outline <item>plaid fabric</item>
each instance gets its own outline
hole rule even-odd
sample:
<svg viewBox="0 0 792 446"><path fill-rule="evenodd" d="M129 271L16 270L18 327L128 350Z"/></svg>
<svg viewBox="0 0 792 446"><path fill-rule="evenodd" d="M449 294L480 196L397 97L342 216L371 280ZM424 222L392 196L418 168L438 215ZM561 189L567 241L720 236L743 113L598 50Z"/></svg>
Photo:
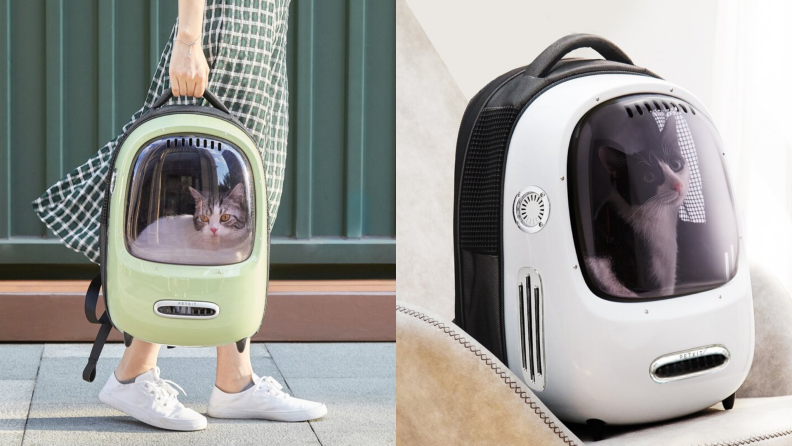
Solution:
<svg viewBox="0 0 792 446"><path fill-rule="evenodd" d="M202 46L210 68L209 89L219 97L229 109L257 138L266 173L270 230L275 219L283 187L288 135L288 94L286 70L286 44L289 0L206 0ZM178 26L177 22L164 49L143 106L123 128L120 135L105 145L94 156L51 187L31 204L39 217L69 248L84 254L93 262L99 262L99 239L100 219L106 177L109 171L109 161L119 138L145 112L170 84L168 69L174 39ZM206 104L203 99L182 97L168 102L183 104Z"/></svg>
<svg viewBox="0 0 792 446"><path fill-rule="evenodd" d="M676 109L666 112L657 110L652 112L660 131L662 131L668 118L672 115L676 117L678 140L682 154L688 164L690 171L689 187L688 192L679 210L678 216L683 221L697 223L706 223L705 202L703 195L700 168L699 170L696 148L687 122L678 109Z"/></svg>

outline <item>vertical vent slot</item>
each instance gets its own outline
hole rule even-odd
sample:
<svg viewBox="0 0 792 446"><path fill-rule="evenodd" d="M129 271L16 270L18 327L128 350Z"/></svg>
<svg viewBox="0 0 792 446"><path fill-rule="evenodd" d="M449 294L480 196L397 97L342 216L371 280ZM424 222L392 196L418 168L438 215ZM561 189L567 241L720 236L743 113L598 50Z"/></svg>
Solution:
<svg viewBox="0 0 792 446"><path fill-rule="evenodd" d="M521 343L521 350L522 366L523 370L527 369L527 359L525 339L525 320L524 289L522 284L519 284L518 288L519 290L519 301L520 321Z"/></svg>
<svg viewBox="0 0 792 446"><path fill-rule="evenodd" d="M543 322L543 294L541 280L538 273L534 268L520 268L518 275L520 279L518 286L520 333L520 346L521 350L523 378L533 389L544 390L545 377Z"/></svg>
<svg viewBox="0 0 792 446"><path fill-rule="evenodd" d="M531 300L531 280L530 276L526 276L526 295L525 304L527 312L527 327L525 330L528 335L527 339L528 351L528 361L531 381L534 381L535 377L535 361L533 345L533 318ZM525 342L525 338L523 338L523 342Z"/></svg>
<svg viewBox="0 0 792 446"><path fill-rule="evenodd" d="M537 372L540 376L542 373L541 349L542 339L540 327L540 321L537 320L535 325L536 335L536 344ZM535 308L535 312L537 319L540 314L540 291L538 286L533 286L533 291Z"/></svg>

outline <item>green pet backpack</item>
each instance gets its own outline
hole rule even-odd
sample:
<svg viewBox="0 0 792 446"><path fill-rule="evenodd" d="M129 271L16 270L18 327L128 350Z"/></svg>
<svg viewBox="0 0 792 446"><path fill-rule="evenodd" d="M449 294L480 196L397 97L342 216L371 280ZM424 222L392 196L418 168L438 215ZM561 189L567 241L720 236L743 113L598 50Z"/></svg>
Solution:
<svg viewBox="0 0 792 446"><path fill-rule="evenodd" d="M255 139L214 94L206 90L203 97L212 107L197 105L165 105L173 95L168 89L120 138L111 159L110 170L105 187L100 233L101 252L100 273L92 281L86 294L85 313L90 322L101 325L82 378L91 383L95 377L97 360L113 326L122 333L126 347L135 339L171 346L216 346L236 343L239 352L244 352L247 339L258 331L265 311L269 268L269 239L265 172ZM98 319L95 310L101 288L106 310Z"/></svg>

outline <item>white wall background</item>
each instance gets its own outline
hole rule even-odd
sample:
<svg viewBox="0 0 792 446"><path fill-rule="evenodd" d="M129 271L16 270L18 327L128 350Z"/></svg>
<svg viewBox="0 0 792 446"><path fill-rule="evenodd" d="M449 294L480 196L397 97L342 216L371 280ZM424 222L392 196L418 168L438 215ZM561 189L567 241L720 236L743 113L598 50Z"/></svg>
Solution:
<svg viewBox="0 0 792 446"><path fill-rule="evenodd" d="M682 85L696 94L709 107L710 102L716 28L717 2L713 0L686 1L682 0L646 1L624 0L556 0L548 2L516 0L406 0L409 6L467 98L471 98L480 88L500 74L528 63L555 40L571 33L590 33L600 35L616 43L640 66L646 67L668 80ZM595 58L596 53L590 50L580 50L572 55Z"/></svg>
<svg viewBox="0 0 792 446"><path fill-rule="evenodd" d="M602 35L622 48L636 64L647 68L696 94L710 110L730 153L729 161L734 189L747 221L746 237L751 260L765 265L778 276L788 290L792 288L792 106L792 4L779 0L668 0L660 2L625 0L584 1L560 0L545 2L512 0L405 0L407 4L450 74L448 82L455 83L467 99L495 77L513 68L527 64L551 43L564 35L580 32ZM456 140L449 137L437 151L452 152ZM574 52L573 56L596 57L596 53L587 49ZM400 243L407 241L410 234L401 234ZM453 185L439 185L443 193Z"/></svg>

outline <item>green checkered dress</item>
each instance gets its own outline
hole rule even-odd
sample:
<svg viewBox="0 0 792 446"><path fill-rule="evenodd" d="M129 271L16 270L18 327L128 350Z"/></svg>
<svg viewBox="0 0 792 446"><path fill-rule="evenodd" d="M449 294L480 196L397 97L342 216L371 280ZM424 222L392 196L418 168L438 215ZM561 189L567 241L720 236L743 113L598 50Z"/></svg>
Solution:
<svg viewBox="0 0 792 446"><path fill-rule="evenodd" d="M275 219L283 188L288 132L288 95L286 65L286 44L289 0L206 0L202 45L210 68L208 88L220 98L228 108L257 138L266 173L270 229ZM112 153L116 148L120 135L100 149L97 154L51 187L31 204L39 217L69 248L84 254L93 262L99 262L99 243L100 217L106 178ZM121 135L146 111L170 84L168 69L174 39L178 26L178 22L174 27L160 60L143 106L122 129ZM168 102L182 104L205 103L203 99L182 97Z"/></svg>

